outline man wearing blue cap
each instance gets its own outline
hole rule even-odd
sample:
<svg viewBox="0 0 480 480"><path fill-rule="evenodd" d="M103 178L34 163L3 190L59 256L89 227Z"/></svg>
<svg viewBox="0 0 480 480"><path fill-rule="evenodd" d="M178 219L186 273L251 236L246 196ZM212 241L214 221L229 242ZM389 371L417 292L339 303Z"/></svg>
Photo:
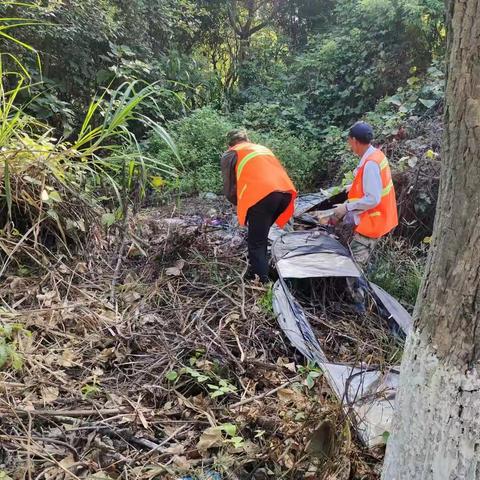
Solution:
<svg viewBox="0 0 480 480"><path fill-rule="evenodd" d="M336 207L333 213L333 224L340 221L354 226L355 232L350 248L356 262L361 268L366 269L372 252L379 239L395 228L398 224L398 217L395 193L388 161L383 152L372 145L372 141L374 136L372 127L368 123L362 122L356 122L349 131L348 143L351 149L361 160L354 173L354 180L348 191L348 201ZM363 279L347 278L347 285L354 301L355 310L359 313L365 313L365 283Z"/></svg>

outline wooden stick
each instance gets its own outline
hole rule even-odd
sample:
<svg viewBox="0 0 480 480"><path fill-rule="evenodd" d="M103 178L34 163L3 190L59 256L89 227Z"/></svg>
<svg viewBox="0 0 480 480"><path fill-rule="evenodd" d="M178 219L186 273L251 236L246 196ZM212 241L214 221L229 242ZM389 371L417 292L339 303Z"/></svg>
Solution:
<svg viewBox="0 0 480 480"><path fill-rule="evenodd" d="M292 383L300 379L302 376L298 375L276 388L267 392L258 395L247 399L242 400L228 407L231 409L236 408L255 401L265 398L274 394L280 390L287 387Z"/></svg>
<svg viewBox="0 0 480 480"><path fill-rule="evenodd" d="M103 416L106 416L120 414L133 414L133 412L127 411L123 411L119 409L81 410L30 410L14 409L10 411L6 410L0 410L0 414L3 415L14 414L26 416L30 415L39 416L53 416L76 417Z"/></svg>

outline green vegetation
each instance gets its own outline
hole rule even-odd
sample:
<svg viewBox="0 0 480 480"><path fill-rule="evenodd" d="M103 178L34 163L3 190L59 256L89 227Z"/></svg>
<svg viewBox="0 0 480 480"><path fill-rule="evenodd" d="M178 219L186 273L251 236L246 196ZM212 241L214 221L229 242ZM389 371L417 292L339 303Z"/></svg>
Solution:
<svg viewBox="0 0 480 480"><path fill-rule="evenodd" d="M184 168L177 183L166 177L168 184L187 192L219 191L218 157L224 149L222 134L232 126L244 126L252 133L252 137L271 146L289 169L301 189L309 189L330 179L333 165L341 169L343 142L330 144L334 127L341 132L352 122L375 110L381 132L393 131L408 115L423 114L441 95L440 82L433 86L425 76L434 62L436 75L442 75L438 60L442 56L444 45L443 3L439 0L293 0L280 2L183 0L179 2L145 2L141 0L123 3L107 1L99 2L43 2L31 8L13 2L0 2L4 36L15 27L15 41L4 38L5 50L19 58L32 80L31 86L21 94L28 99L25 110L53 127L54 138L74 136L80 129L91 98L105 87L115 89L124 82L141 81L151 85L151 95L142 100L139 112L157 122L165 122L178 143L181 163L150 134L146 149L167 165ZM130 129L142 138L147 133L143 126L130 124ZM36 52L41 52L42 70ZM17 63L5 58L12 68Z"/></svg>
<svg viewBox="0 0 480 480"><path fill-rule="evenodd" d="M416 301L417 295L424 272L426 255L426 245L413 247L403 240L397 240L390 238L382 241L382 242L375 251L369 274L369 279L376 283L400 301L411 313Z"/></svg>
<svg viewBox="0 0 480 480"><path fill-rule="evenodd" d="M1 256L0 275L13 263L20 267L24 258L42 264L45 252L60 249L69 255L97 229L126 225L129 208L138 209L150 190L159 195L177 193L221 192L220 156L225 149L225 133L233 127L246 127L253 141L267 145L277 154L302 192L347 179L356 162L345 148L345 131L353 121L366 117L376 128L380 141L390 141L404 127L433 111L442 101L444 80L441 61L445 38L443 2L437 0L291 0L282 2L189 0L160 2L88 1L69 2L0 2L0 97L0 140L2 147L0 204ZM400 171L414 164L406 156L392 154L392 164ZM414 293L404 293L409 303Z"/></svg>
<svg viewBox="0 0 480 480"><path fill-rule="evenodd" d="M222 190L220 162L229 129L244 127L253 141L270 147L286 167L301 193L350 182L357 160L346 149L346 131L355 120L369 119L389 156L401 194L402 219L399 237L385 239L375 253L370 277L411 309L419 286L426 248L411 246L427 236L438 189L438 174L429 169L439 156L439 142L431 138L443 102L444 8L442 0L34 0L26 2L0 1L0 370L5 399L2 412L1 467L14 471L13 478L63 478L67 473L79 478L110 474L115 478L179 478L205 467L203 453L215 449L212 471L228 474L240 468L239 478L302 478L315 467L306 456L305 441L323 418L325 406L333 404L332 416L340 413L324 390L322 374L314 364L297 368L272 316L272 288L263 293L238 284L244 264L235 246L241 238L229 237L213 196L182 202L180 198ZM375 479L373 456L365 463L348 441L348 451L338 451L341 460L351 457L348 474ZM180 229L181 218L211 202L207 221ZM61 423L30 411L65 410ZM109 426L90 431L90 426L101 421ZM334 471L322 477L338 478ZM155 209L139 211L147 204Z"/></svg>
<svg viewBox="0 0 480 480"><path fill-rule="evenodd" d="M6 367L10 367L16 370L21 370L23 366L23 358L21 345L31 336L31 332L25 329L23 325L15 323L13 324L9 323L0 324L0 370Z"/></svg>
<svg viewBox="0 0 480 480"><path fill-rule="evenodd" d="M0 2L0 98L0 142L2 146L0 208L2 261L0 273L25 258L42 263L45 248L71 254L74 247L82 245L94 229L126 224L129 208L139 209L147 194L221 192L220 156L225 149L225 133L233 127L246 127L253 141L267 145L277 154L302 192L347 179L356 162L345 148L345 131L353 121L366 117L374 126L381 141L388 142L412 122L418 121L442 103L444 78L441 60L444 49L443 3L439 0L293 0L280 2L183 0L179 2L111 2L77 2ZM392 154L391 162L400 172L415 165L409 156ZM407 304L412 302L413 290L405 293Z"/></svg>

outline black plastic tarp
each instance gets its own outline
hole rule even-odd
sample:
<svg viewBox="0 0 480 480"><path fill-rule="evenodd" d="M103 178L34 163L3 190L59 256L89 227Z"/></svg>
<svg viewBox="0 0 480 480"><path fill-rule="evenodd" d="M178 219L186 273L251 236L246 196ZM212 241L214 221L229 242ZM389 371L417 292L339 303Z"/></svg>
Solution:
<svg viewBox="0 0 480 480"><path fill-rule="evenodd" d="M399 366L384 369L372 368L362 362L355 366L336 363L327 358L301 306L289 289L287 279L299 278L342 277L359 277L363 275L352 258L349 251L335 238L320 229L277 234L272 247L272 257L280 278L274 286L274 309L280 326L293 345L309 360L316 362L323 371L333 390L346 409L354 412L358 434L367 446L372 446L384 443L385 433L389 428L393 412L393 401L398 383ZM375 284L370 283L370 292L382 311L404 334L408 334L412 327L412 318L397 300ZM297 199L296 218L300 217L326 200L329 196L324 192Z"/></svg>

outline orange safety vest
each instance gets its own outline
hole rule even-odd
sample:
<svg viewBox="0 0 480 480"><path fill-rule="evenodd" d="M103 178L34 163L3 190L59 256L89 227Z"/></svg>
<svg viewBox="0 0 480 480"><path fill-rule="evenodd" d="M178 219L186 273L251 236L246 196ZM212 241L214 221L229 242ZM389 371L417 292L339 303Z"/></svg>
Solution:
<svg viewBox="0 0 480 480"><path fill-rule="evenodd" d="M294 201L297 195L297 192L287 173L280 162L268 148L247 142L246 141L229 148L237 152L237 161L235 166L237 182L237 210L238 220L240 225L245 226L248 209L273 192L283 192L290 193L292 197L291 201L287 208L276 220L277 225L282 229L292 216L294 211Z"/></svg>
<svg viewBox="0 0 480 480"><path fill-rule="evenodd" d="M356 228L356 232L364 236L371 238L379 238L385 235L398 225L398 216L395 192L388 160L380 150L377 150L370 155L356 173L354 180L348 195L348 200L353 201L358 200L364 196L363 185L363 176L365 165L370 161L376 162L380 169L382 184L382 193L380 203L375 207L364 212L359 215L360 219L359 223Z"/></svg>

